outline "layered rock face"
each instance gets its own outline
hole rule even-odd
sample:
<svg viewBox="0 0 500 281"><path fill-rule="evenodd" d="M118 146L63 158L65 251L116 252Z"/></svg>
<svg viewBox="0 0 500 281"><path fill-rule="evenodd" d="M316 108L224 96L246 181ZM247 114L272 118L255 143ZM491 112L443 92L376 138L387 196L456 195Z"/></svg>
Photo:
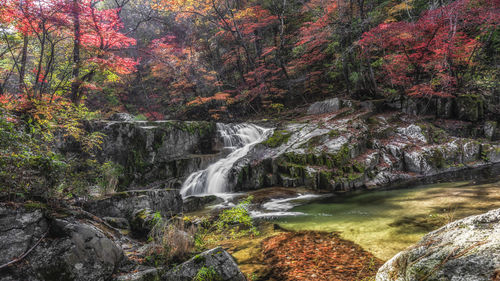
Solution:
<svg viewBox="0 0 500 281"><path fill-rule="evenodd" d="M485 281L496 280L500 279L500 208L481 215L469 217L452 223L428 234L417 244L398 254L381 267L376 277L376 281L407 281L428 280Z"/></svg>
<svg viewBox="0 0 500 281"><path fill-rule="evenodd" d="M444 120L430 121L398 111L378 113L374 104L330 100L324 103L315 104L308 110L311 114L300 119L279 125L269 139L253 149L247 157L236 163L231 175L231 180L235 190L248 190L271 186L297 187L301 186L332 191L349 191L357 188L381 186L404 180L427 176L500 162L500 145L498 141L492 141L499 132L495 122L487 122L480 124L462 121ZM477 129L469 130L472 126Z"/></svg>
<svg viewBox="0 0 500 281"><path fill-rule="evenodd" d="M155 221L155 216L159 216L167 218L180 214L183 210L183 202L178 190L172 189L154 189L152 190L141 190L127 191L113 194L105 198L97 200L85 202L83 206L85 210L103 219L111 225L119 229L130 229L137 235L145 237L154 225Z"/></svg>
<svg viewBox="0 0 500 281"><path fill-rule="evenodd" d="M196 121L191 122L169 121L148 122L144 121L109 121L94 123L90 125L92 131L99 132L105 135L102 149L96 153L100 161L112 161L124 167L124 173L120 180L120 187L142 187L154 183L161 183L163 187L179 187L183 180L191 173L207 166L219 157L216 153L218 138L215 123Z"/></svg>

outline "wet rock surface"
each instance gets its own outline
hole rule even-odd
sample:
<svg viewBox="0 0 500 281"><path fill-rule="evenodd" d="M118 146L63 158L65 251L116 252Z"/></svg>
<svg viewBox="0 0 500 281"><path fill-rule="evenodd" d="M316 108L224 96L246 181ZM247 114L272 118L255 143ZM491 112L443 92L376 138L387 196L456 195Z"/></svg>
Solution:
<svg viewBox="0 0 500 281"><path fill-rule="evenodd" d="M303 186L314 189L333 191L347 191L364 188L371 188L466 169L500 162L500 143L493 136L497 135L494 122L485 122L483 128L477 124L471 127L484 129L475 130L469 129L471 122L436 119L426 119L397 111L391 112L384 111L379 112L373 107L340 100L337 104L350 104L333 111L325 110L293 121L280 123L270 138L261 144L254 147L247 156L237 162L230 174L230 184L235 191L257 189L274 186L295 187Z"/></svg>
<svg viewBox="0 0 500 281"><path fill-rule="evenodd" d="M420 242L395 256L380 268L376 278L377 281L448 280L464 281L497 280L499 276L500 262L500 208L481 215L470 217L456 221L426 235Z"/></svg>
<svg viewBox="0 0 500 281"><path fill-rule="evenodd" d="M218 247L202 253L198 255L169 271L164 274L161 280L170 281L191 281L198 275L202 275L204 271L211 272L209 273L218 277L213 280L233 281L246 281L246 279L239 269L236 263L229 253L220 247Z"/></svg>

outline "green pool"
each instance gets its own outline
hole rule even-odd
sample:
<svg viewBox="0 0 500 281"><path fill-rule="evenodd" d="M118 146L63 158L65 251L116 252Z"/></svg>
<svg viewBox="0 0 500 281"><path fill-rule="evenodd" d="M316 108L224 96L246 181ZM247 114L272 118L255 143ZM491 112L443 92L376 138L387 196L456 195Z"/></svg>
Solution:
<svg viewBox="0 0 500 281"><path fill-rule="evenodd" d="M382 259L387 260L403 249L416 242L425 234L447 223L470 215L482 213L495 208L500 208L500 180L497 169L484 174L473 175L475 180L469 180L416 186L412 188L403 188L390 190L372 191L336 196L316 201L291 209L292 212L301 212L305 215L279 218L277 222L281 227L292 230L303 230L334 231L340 232L344 238L355 242Z"/></svg>

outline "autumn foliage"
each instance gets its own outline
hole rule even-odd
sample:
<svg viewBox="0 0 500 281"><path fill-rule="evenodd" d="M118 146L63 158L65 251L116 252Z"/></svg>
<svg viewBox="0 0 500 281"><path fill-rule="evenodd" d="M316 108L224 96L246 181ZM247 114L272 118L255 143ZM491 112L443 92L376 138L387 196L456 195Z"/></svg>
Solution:
<svg viewBox="0 0 500 281"><path fill-rule="evenodd" d="M43 0L39 1L27 0L2 0L0 7L2 14L0 20L3 35L1 46L5 51L1 53L2 67L0 74L3 75L0 94L16 97L24 97L30 100L35 99L40 100L46 97L53 101L58 97L69 97L73 87L80 94L72 100L78 102L87 92L99 90L106 81L135 71L137 60L121 55L118 51L133 45L137 42L120 31L123 27L119 14L119 9L110 9L98 8L103 2L90 0Z"/></svg>
<svg viewBox="0 0 500 281"><path fill-rule="evenodd" d="M278 280L322 280L335 281L364 280L374 276L381 265L382 261L365 251L359 246L349 241L343 240L336 234L313 232L301 232L295 233L291 232L281 234L270 238L263 242L263 249L266 260L273 269L273 276Z"/></svg>
<svg viewBox="0 0 500 281"><path fill-rule="evenodd" d="M454 97L464 82L463 78L476 63L474 57L481 47L481 42L477 39L480 34L491 32L499 23L500 14L498 10L499 1L458 0L445 6L425 12L416 22L399 22L383 23L368 32L364 33L359 43L363 50L363 54L381 62L383 71L380 72L380 80L394 87L399 87L412 97Z"/></svg>

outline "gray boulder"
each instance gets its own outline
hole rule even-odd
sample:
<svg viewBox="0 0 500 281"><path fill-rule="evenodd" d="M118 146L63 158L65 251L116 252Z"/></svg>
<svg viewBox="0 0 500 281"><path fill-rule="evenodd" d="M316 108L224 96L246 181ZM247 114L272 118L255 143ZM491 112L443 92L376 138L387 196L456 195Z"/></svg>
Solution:
<svg viewBox="0 0 500 281"><path fill-rule="evenodd" d="M120 112L122 113L116 113L112 115L109 119L111 121L112 121L131 122L135 120L135 117L132 115L128 113Z"/></svg>
<svg viewBox="0 0 500 281"><path fill-rule="evenodd" d="M41 280L96 281L109 279L125 259L123 251L116 243L117 239L114 232L110 231L103 225L98 222L83 217L79 219L69 214L59 214L49 217L40 210L32 210L22 207L13 208L2 205L0 209L0 247L1 251L0 260L2 264L11 261L32 249L20 262L0 270L0 281L22 280L35 281Z"/></svg>
<svg viewBox="0 0 500 281"><path fill-rule="evenodd" d="M239 269L236 263L230 254L220 247L218 247L202 253L183 263L177 267L167 272L162 276L162 280L167 281L190 281L197 277L203 277L200 275L206 275L217 276L217 280L226 281L246 281L245 277Z"/></svg>
<svg viewBox="0 0 500 281"><path fill-rule="evenodd" d="M338 111L341 107L341 101L337 98L334 98L322 101L313 103L308 109L307 114L312 115L319 114L323 114Z"/></svg>
<svg viewBox="0 0 500 281"><path fill-rule="evenodd" d="M40 209L29 210L21 209L16 209L10 208L5 205L0 205L0 264L4 264L20 256L35 244L48 230L48 223Z"/></svg>
<svg viewBox="0 0 500 281"><path fill-rule="evenodd" d="M121 192L112 195L104 199L94 201L90 201L84 204L84 209L93 214L100 217L115 217L132 219L134 213L143 209L149 209L153 212L158 212L163 216L172 216L182 212L182 199L177 189L154 189L152 190L141 190Z"/></svg>
<svg viewBox="0 0 500 281"><path fill-rule="evenodd" d="M376 277L376 281L408 281L427 280L484 281L498 280L500 265L500 208L481 215L469 217L449 224L426 235L420 242L395 256L380 268Z"/></svg>

